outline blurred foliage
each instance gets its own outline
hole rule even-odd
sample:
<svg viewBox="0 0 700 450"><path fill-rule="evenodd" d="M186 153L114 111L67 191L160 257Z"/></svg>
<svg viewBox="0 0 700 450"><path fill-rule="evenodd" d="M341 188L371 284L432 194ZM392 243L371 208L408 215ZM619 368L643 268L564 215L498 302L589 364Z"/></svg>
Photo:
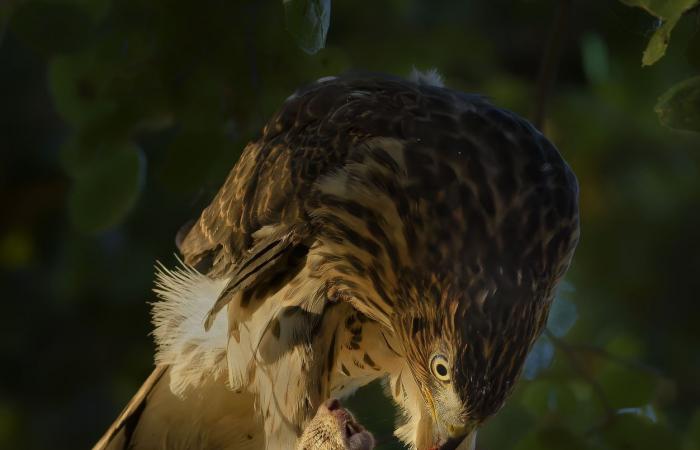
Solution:
<svg viewBox="0 0 700 450"><path fill-rule="evenodd" d="M686 80L676 85L667 91L659 100L655 108L658 115L663 124L673 128L700 132L700 75Z"/></svg>
<svg viewBox="0 0 700 450"><path fill-rule="evenodd" d="M0 7L0 199L8 207L0 220L0 276L5 310L0 320L3 367L0 386L0 448L86 448L98 438L153 366L148 303L155 258L174 264L174 236L181 225L198 214L212 197L244 147L284 99L302 83L355 68L406 75L412 67L439 67L450 87L488 95L495 103L527 116L532 114L537 70L557 4L556 0L392 0L368 3L334 1L316 1L42 0L4 1ZM555 142L580 178L583 236L571 271L555 299L546 334L537 342L511 400L480 432L478 449L659 449L700 450L700 334L696 323L700 313L700 139L697 134L668 129L698 130L700 50L698 3L687 0L574 2L544 131ZM349 404L377 435L381 449L400 448L391 436L395 413L377 382L359 391ZM639 54L652 36L644 62L658 61L652 67L640 67Z"/></svg>

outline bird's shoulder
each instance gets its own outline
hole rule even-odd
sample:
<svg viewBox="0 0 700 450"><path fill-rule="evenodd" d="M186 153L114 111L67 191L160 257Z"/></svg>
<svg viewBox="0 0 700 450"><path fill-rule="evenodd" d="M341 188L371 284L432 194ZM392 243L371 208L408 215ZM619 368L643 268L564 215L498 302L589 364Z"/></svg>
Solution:
<svg viewBox="0 0 700 450"><path fill-rule="evenodd" d="M275 227L279 236L303 227L308 220L304 206L316 181L323 176L338 170L350 160L358 143L376 137L386 137L401 140L440 135L424 128L428 122L431 129L443 122L445 127L456 126L460 112L470 108L484 108L488 103L480 96L464 94L423 82L414 82L395 77L372 74L356 74L324 78L299 89L287 99L262 130L260 136L249 143L216 196L179 242L179 247L187 263L206 273L218 276L230 273L256 243L256 234L262 229Z"/></svg>

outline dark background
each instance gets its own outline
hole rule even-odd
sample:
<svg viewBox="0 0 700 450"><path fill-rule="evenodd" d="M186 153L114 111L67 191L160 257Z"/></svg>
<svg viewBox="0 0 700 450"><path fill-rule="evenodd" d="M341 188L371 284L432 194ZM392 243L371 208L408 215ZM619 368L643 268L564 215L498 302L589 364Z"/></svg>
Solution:
<svg viewBox="0 0 700 450"><path fill-rule="evenodd" d="M153 350L149 312L155 260L174 265L174 234L211 199L247 141L296 86L353 68L408 75L412 67L440 69L449 87L486 94L496 103L531 118L535 107L538 69L560 1L406 0L333 2L327 47L312 56L301 50L286 28L283 1L71 0L0 2L0 407L0 448L87 448L96 441L151 370ZM549 100L544 129L576 172L581 186L582 240L550 319L550 337L540 340L511 401L481 432L479 449L700 449L700 140L696 133L672 131L660 124L653 109L658 97L671 86L699 72L688 45L700 41L698 12L686 14L674 31L667 55L654 66L641 68L641 54L657 23L648 13L608 0L573 2L571 18L564 28L560 66ZM369 386L351 402L369 428L376 431L383 448L396 448L389 437L394 415L389 404L378 399L379 386Z"/></svg>

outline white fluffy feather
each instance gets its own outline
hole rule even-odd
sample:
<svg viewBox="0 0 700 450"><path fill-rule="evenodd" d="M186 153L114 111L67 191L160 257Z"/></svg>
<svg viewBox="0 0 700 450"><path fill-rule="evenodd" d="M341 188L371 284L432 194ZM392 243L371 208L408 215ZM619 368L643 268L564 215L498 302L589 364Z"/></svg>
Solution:
<svg viewBox="0 0 700 450"><path fill-rule="evenodd" d="M409 76L409 80L414 82L418 84L435 86L438 87L444 87L444 83L442 77L436 68L433 68L423 71L418 70L417 68L413 67L411 74Z"/></svg>
<svg viewBox="0 0 700 450"><path fill-rule="evenodd" d="M156 363L170 365L170 388L174 394L183 397L187 388L200 386L209 377L218 378L226 373L226 348L228 340L227 320L225 315L219 315L208 332L204 328L204 320L218 296L227 284L228 278L212 279L181 262L181 265L172 270L168 269L161 264L156 267L156 286L154 290L160 300L153 303L152 320L155 328L153 333L157 347L156 356Z"/></svg>

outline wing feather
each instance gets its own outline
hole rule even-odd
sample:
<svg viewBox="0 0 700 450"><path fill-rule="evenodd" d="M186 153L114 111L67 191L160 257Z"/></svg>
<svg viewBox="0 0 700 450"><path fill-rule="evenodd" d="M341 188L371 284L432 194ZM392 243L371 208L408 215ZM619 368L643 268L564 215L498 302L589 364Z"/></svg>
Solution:
<svg viewBox="0 0 700 450"><path fill-rule="evenodd" d="M422 95L439 88L411 83L397 78L370 76L325 79L303 89L288 99L265 127L260 138L248 144L220 190L181 242L180 249L187 263L201 272L216 276L230 276L243 261L247 261L255 242L254 234L264 227L275 226L291 227L310 223L309 211L318 200L314 188L316 182L324 176L339 170L351 161L359 143L367 139L380 136L404 138L411 133L415 115L424 99Z"/></svg>
<svg viewBox="0 0 700 450"><path fill-rule="evenodd" d="M115 421L108 429L99 441L94 445L93 450L120 450L130 448L131 440L135 427L139 420L145 408L148 396L152 392L167 370L167 366L157 366L130 401Z"/></svg>
<svg viewBox="0 0 700 450"><path fill-rule="evenodd" d="M277 273L279 264L288 262L287 256L304 243L309 231L303 226L287 231L282 235L274 234L261 239L255 244L246 257L242 259L235 269L228 283L219 296L207 316L204 329L209 330L218 312L229 303L236 293L251 288L268 277L272 273Z"/></svg>

